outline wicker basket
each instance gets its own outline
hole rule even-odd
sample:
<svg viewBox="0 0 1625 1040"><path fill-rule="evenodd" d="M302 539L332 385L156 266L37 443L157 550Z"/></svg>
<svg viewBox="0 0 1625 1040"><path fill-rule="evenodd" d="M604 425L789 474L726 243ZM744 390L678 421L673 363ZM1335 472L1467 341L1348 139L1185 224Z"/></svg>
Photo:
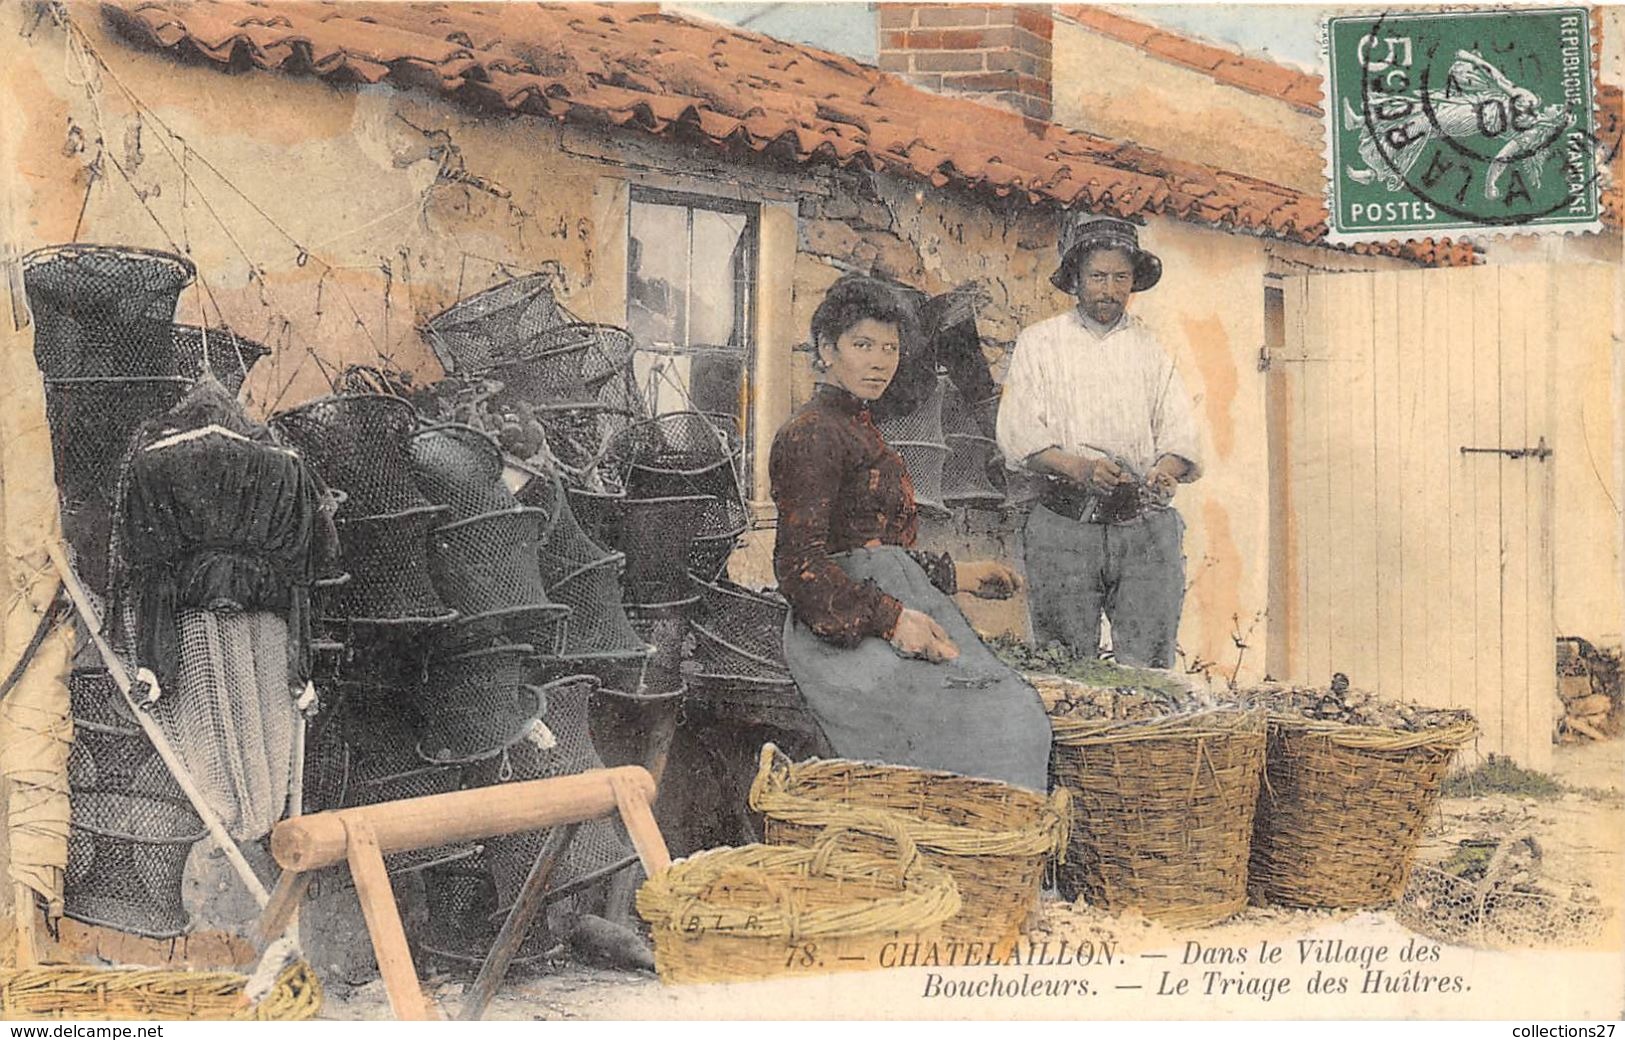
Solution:
<svg viewBox="0 0 1625 1040"><path fill-rule="evenodd" d="M1477 725L1465 714L1456 723L1414 732L1305 720L1296 716L1270 715L1265 780L1258 804L1249 873L1255 897L1290 906L1360 908L1392 903L1401 896L1428 818L1453 755L1477 734Z"/></svg>
<svg viewBox="0 0 1625 1040"><path fill-rule="evenodd" d="M0 970L0 1020L82 1020L105 1021L180 1020L292 1021L314 1019L322 1005L322 989L309 965L301 961L286 967L265 997L250 1006L243 995L248 978L231 972L193 972L152 969L101 969L82 966L48 966L16 970Z"/></svg>
<svg viewBox="0 0 1625 1040"><path fill-rule="evenodd" d="M1068 856L1058 871L1058 889L1066 900L1083 896L1088 903L1115 912L1132 909L1169 927L1198 927L1218 922L1241 910L1247 903L1246 875L1249 847L1265 752L1265 712L1222 708L1144 720L1086 720L1052 716L1051 785L1071 792L1073 816Z"/></svg>
<svg viewBox="0 0 1625 1040"><path fill-rule="evenodd" d="M962 910L943 927L949 939L993 942L998 957L1009 950L1036 909L1045 867L1051 857L1065 853L1070 797L1063 788L1048 797L996 781L969 778L950 773L837 759L814 759L794 764L771 743L764 745L749 796L750 807L764 814L764 838L770 844L810 845L827 826L844 826L861 836L849 846L859 851L874 852L881 838L870 822L878 817L900 821L928 861L947 870L957 883Z"/></svg>
<svg viewBox="0 0 1625 1040"><path fill-rule="evenodd" d="M884 967L886 945L936 941L943 923L959 909L959 897L951 874L926 862L896 817L850 813L849 818L869 832L888 836L882 855L841 849L846 827L833 827L817 835L810 849L755 844L705 851L679 861L642 885L637 896L637 911L651 925L658 974L668 984L734 981Z"/></svg>

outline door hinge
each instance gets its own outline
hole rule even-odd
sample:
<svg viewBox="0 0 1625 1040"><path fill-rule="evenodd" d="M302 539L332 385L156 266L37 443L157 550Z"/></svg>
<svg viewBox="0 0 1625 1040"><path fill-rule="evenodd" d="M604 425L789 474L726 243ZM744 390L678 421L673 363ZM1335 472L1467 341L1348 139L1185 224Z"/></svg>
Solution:
<svg viewBox="0 0 1625 1040"><path fill-rule="evenodd" d="M1546 443L1542 435L1535 447L1514 448L1488 447L1476 447L1462 446L1459 451L1463 454L1502 454L1512 459L1520 459L1530 457L1542 462L1553 454L1553 450Z"/></svg>

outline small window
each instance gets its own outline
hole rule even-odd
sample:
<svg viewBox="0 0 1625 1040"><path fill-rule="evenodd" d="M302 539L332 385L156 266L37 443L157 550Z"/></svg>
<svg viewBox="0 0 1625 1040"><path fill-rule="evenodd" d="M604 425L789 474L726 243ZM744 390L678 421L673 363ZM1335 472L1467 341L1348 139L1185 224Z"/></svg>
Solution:
<svg viewBox="0 0 1625 1040"><path fill-rule="evenodd" d="M636 188L632 189L628 254L627 324L637 346L633 369L654 414L691 410L733 417L744 440L746 458L750 458L749 399L754 345L752 341L756 237L755 207L719 199Z"/></svg>

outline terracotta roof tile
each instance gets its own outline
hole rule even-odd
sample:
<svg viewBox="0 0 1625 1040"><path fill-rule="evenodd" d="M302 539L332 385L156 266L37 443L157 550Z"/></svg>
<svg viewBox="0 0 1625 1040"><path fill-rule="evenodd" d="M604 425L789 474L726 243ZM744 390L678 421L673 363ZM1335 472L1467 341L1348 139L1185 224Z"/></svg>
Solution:
<svg viewBox="0 0 1625 1040"><path fill-rule="evenodd" d="M695 134L720 146L743 146L792 161L850 164L941 185L1019 196L1035 204L1081 205L1129 216L1156 214L1306 242L1321 241L1325 215L1317 197L1059 125L1042 123L965 99L930 94L849 59L730 28L694 23L639 5L547 5L442 3L252 4L223 0L105 0L100 7L112 25L129 41L181 55L198 54L220 66L245 61L262 68L345 81L385 82L435 89L465 104L591 124L636 127L648 132ZM1471 260L1472 251L1455 250L1448 258Z"/></svg>

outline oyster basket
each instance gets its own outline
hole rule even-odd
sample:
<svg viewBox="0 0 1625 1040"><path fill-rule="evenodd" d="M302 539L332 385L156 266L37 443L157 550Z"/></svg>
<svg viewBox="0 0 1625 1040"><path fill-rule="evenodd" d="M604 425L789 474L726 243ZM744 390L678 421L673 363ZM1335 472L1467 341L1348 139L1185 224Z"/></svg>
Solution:
<svg viewBox="0 0 1625 1040"><path fill-rule="evenodd" d="M73 243L36 250L23 257L24 288L35 325L35 359L42 373L50 379L101 376L174 376L179 374L167 324L173 320L180 292L195 278L195 266L183 256L152 250Z"/></svg>
<svg viewBox="0 0 1625 1040"><path fill-rule="evenodd" d="M441 601L431 579L428 546L429 529L437 525L446 507L424 506L399 514L374 517L340 518L335 521L340 543L343 567L351 579L330 590L339 617L353 624L422 626L450 621L458 615Z"/></svg>
<svg viewBox="0 0 1625 1040"><path fill-rule="evenodd" d="M884 440L902 457L913 487L916 504L924 515L942 517L948 514L944 499L944 471L949 451L942 425L945 379L940 377L915 411L903 415L879 420L877 427Z"/></svg>
<svg viewBox="0 0 1625 1040"><path fill-rule="evenodd" d="M1477 724L1463 711L1454 723L1414 732L1307 720L1294 715L1272 714L1269 719L1265 775L1255 820L1248 881L1262 899L1288 906L1362 908L1394 903L1402 895L1429 816L1437 802L1442 781L1456 752L1478 734Z"/></svg>
<svg viewBox="0 0 1625 1040"><path fill-rule="evenodd" d="M408 449L414 478L419 491L431 503L449 507L448 520L456 522L484 514L516 509L520 504L503 482L503 462L501 448L487 433L470 426L452 423L429 427L412 434Z"/></svg>
<svg viewBox="0 0 1625 1040"><path fill-rule="evenodd" d="M881 947L893 943L929 945L942 935L943 926L961 907L954 877L920 852L906 829L894 817L855 817L865 825L864 841L878 851L852 851L841 840L851 836L844 825L814 833L809 848L759 844L708 850L683 859L644 883L636 895L638 913L651 928L659 977L667 984L737 981L881 967ZM814 950L815 956L794 956L801 950Z"/></svg>
<svg viewBox="0 0 1625 1040"><path fill-rule="evenodd" d="M486 370L501 359L523 356L530 341L565 323L566 319L553 294L551 275L536 273L502 283L458 301L425 322L419 331L447 370L459 374Z"/></svg>
<svg viewBox="0 0 1625 1040"><path fill-rule="evenodd" d="M758 773L751 784L749 806L764 815L764 836L769 845L809 845L827 827L844 827L856 833L851 848L873 850L882 835L875 822L878 816L902 826L928 863L941 867L955 880L962 904L960 912L942 924L945 938L992 942L996 951L1009 951L1036 910L1045 869L1051 859L1064 856L1070 819L1070 796L1063 787L1047 797L997 781L969 778L950 773L838 759L792 762L771 743L762 748Z"/></svg>
<svg viewBox="0 0 1625 1040"><path fill-rule="evenodd" d="M787 602L777 593L752 591L725 580L712 583L700 582L701 596L692 625L696 637L693 658L695 676L707 682L736 687L793 687L783 649L783 631L789 611Z"/></svg>
<svg viewBox="0 0 1625 1040"><path fill-rule="evenodd" d="M1145 720L1085 720L1052 714L1051 786L1069 792L1073 813L1067 857L1058 870L1057 885L1064 899L1082 898L1113 913L1134 909L1169 928L1212 925L1242 910L1247 902L1246 866L1265 753L1265 717L1262 711L1222 708Z"/></svg>
<svg viewBox="0 0 1625 1040"><path fill-rule="evenodd" d="M170 329L179 375L194 380L201 379L206 368L231 395L237 396L256 363L271 353L270 348L239 335L227 327L204 327L175 323Z"/></svg>

